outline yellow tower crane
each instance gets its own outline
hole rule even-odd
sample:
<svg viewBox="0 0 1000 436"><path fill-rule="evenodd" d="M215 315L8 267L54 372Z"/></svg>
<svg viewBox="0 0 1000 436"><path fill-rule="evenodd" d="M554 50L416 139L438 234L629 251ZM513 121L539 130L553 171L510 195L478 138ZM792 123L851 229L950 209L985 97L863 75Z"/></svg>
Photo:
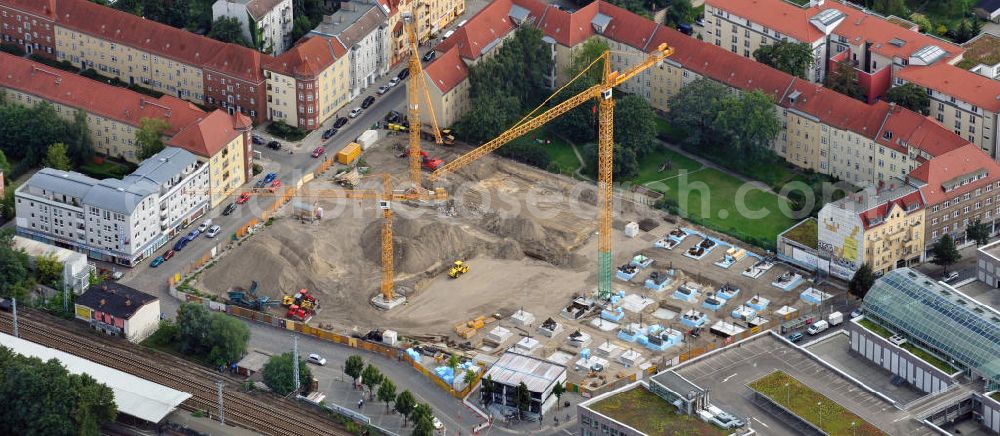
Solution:
<svg viewBox="0 0 1000 436"><path fill-rule="evenodd" d="M673 53L673 49L661 43L654 52L650 54L640 63L622 73L611 71L608 51L603 54L590 66L603 59L603 76L601 82L576 95L572 96L533 118L527 118L488 142L444 165L428 176L428 181L432 182L490 153L505 144L541 126L589 100L597 99L599 103L598 167L599 253L598 298L607 299L611 297L612 267L611 248L613 179L613 116L614 102L612 93L613 88L653 66Z"/></svg>
<svg viewBox="0 0 1000 436"><path fill-rule="evenodd" d="M421 132L423 128L420 117L420 101L422 95L425 99L426 106L431 119L432 127L431 131L437 144L442 144L444 141L438 127L436 116L431 105L429 93L423 76L420 56L418 50L418 40L416 30L417 20L414 11L402 12L404 27L408 37L409 47L408 67L409 73L409 79L407 83L409 149L408 153L410 166L410 179L414 188L420 187L422 182L422 175Z"/></svg>

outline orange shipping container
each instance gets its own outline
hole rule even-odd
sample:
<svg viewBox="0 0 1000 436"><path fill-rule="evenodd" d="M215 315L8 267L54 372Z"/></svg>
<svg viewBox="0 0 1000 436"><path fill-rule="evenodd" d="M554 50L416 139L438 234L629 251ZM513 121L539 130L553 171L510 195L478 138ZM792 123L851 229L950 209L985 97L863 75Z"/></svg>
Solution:
<svg viewBox="0 0 1000 436"><path fill-rule="evenodd" d="M342 164L348 165L355 161L360 155L362 150L360 144L352 142L344 147L344 148L337 153L337 161Z"/></svg>

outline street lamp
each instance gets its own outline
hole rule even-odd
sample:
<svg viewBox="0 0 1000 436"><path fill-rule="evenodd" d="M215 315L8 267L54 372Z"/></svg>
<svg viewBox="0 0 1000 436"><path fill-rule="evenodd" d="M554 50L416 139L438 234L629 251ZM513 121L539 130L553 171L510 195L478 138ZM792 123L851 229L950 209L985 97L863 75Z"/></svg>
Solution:
<svg viewBox="0 0 1000 436"><path fill-rule="evenodd" d="M817 402L818 411L819 415L819 426L821 430L823 427L822 418L822 402L820 401L821 402Z"/></svg>
<svg viewBox="0 0 1000 436"><path fill-rule="evenodd" d="M786 391L786 406L790 406L790 383L786 382L784 386Z"/></svg>
<svg viewBox="0 0 1000 436"><path fill-rule="evenodd" d="M851 424L852 434L855 436L856 436L856 426L857 426L855 421L852 421Z"/></svg>

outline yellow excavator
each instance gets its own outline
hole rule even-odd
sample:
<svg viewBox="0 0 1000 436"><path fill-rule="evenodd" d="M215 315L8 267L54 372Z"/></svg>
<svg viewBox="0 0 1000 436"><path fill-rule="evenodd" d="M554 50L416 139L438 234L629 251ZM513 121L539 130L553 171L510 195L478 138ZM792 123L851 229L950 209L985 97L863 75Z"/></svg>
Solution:
<svg viewBox="0 0 1000 436"><path fill-rule="evenodd" d="M461 260L456 260L450 269L448 275L453 279L457 278L463 274L468 272L470 268L468 264Z"/></svg>

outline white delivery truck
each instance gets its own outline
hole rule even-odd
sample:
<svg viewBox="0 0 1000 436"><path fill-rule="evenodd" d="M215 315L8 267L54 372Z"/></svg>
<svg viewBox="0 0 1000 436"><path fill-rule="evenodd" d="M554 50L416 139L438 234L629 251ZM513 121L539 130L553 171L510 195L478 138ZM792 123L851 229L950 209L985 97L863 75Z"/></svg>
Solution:
<svg viewBox="0 0 1000 436"><path fill-rule="evenodd" d="M820 333L828 329L830 325L826 320L820 320L810 326L806 332L810 335L815 335Z"/></svg>
<svg viewBox="0 0 1000 436"><path fill-rule="evenodd" d="M834 326L838 325L842 323L844 319L844 317L842 313L838 311L831 313L828 317L828 322L830 326Z"/></svg>

